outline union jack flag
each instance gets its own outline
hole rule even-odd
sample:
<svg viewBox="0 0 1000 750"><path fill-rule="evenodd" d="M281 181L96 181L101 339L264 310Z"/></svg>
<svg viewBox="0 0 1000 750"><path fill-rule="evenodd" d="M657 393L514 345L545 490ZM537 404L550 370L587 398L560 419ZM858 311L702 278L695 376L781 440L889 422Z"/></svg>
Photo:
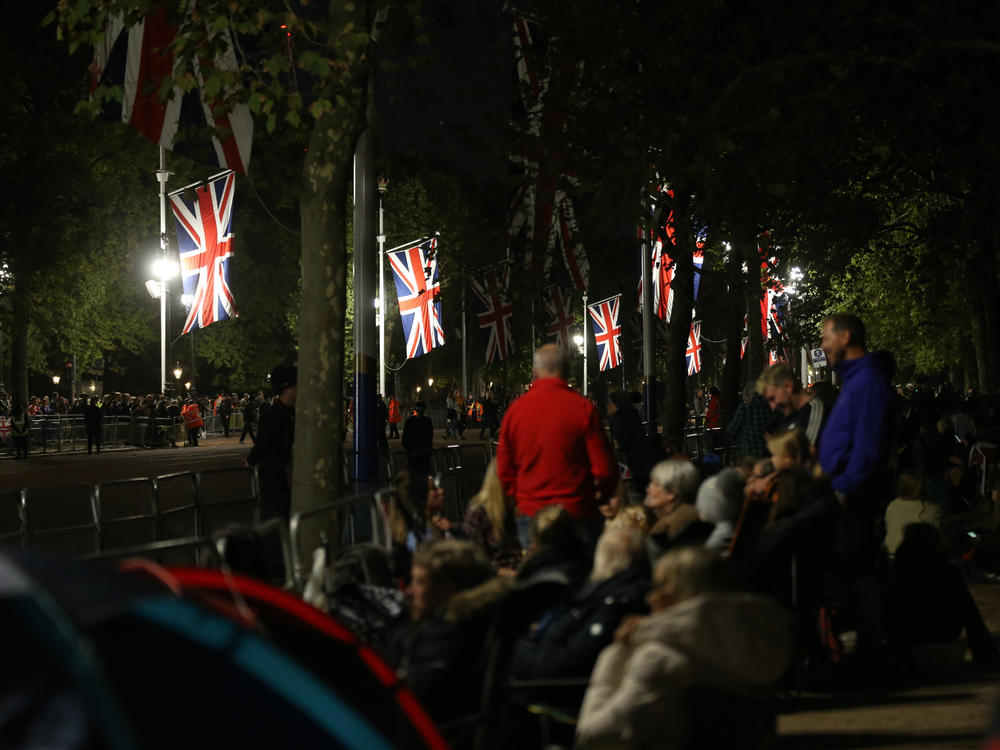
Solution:
<svg viewBox="0 0 1000 750"><path fill-rule="evenodd" d="M235 174L230 172L196 189L194 202L185 201L180 192L169 196L176 225L184 294L190 296L191 302L182 332L186 334L195 328L203 328L217 321L225 320L238 315L229 283L229 267L233 252L232 217Z"/></svg>
<svg viewBox="0 0 1000 750"><path fill-rule="evenodd" d="M400 313L402 319L406 341L407 360L427 353L432 349L445 343L441 323L441 306L437 298L440 293L439 272L437 258L437 238L431 238L410 248L387 254L394 276Z"/></svg>
<svg viewBox="0 0 1000 750"><path fill-rule="evenodd" d="M686 354L687 364L687 372L688 376L696 374L700 371L701 365L701 348L700 337L701 321L694 321L690 329Z"/></svg>
<svg viewBox="0 0 1000 750"><path fill-rule="evenodd" d="M672 281L674 268L674 263L663 250L663 239L657 239L653 245L652 252L653 274L653 308L657 316L661 319L670 322L673 299Z"/></svg>
<svg viewBox="0 0 1000 750"><path fill-rule="evenodd" d="M515 52L527 123L526 131L522 133L517 153L512 155L513 160L524 168L524 182L512 201L510 234L512 238L522 235L527 245L527 266L535 271L541 271L543 253L546 267L554 254L562 255L573 288L583 292L588 288L590 271L589 262L582 244L576 238L577 230L571 201L559 186L574 179L565 157L554 145L565 141L565 96L572 88L576 73L572 67L554 69L552 65L543 64L541 75L529 24L525 17L515 16L513 20Z"/></svg>
<svg viewBox="0 0 1000 750"><path fill-rule="evenodd" d="M546 289L542 299L549 318L546 328L546 334L555 336L557 345L562 348L565 353L569 354L571 337L570 333L573 322L570 294L564 288L553 286Z"/></svg>
<svg viewBox="0 0 1000 750"><path fill-rule="evenodd" d="M192 125L207 125L215 129L210 142L220 167L246 173L250 159L253 134L253 120L248 107L241 103L225 113L219 105L224 92L210 94L205 88L205 79L213 68L225 71L237 71L239 66L231 33L228 29L203 31L210 39L226 41L214 59L183 60L176 58L171 46L178 32L178 25L168 20L166 11L161 7L133 26L126 27L123 15L112 16L107 19L103 38L96 45L92 70L91 92L101 83L121 87L121 103L107 103L104 108L105 114L132 125L146 138L168 149L175 149L201 161L210 161L207 143L200 142ZM174 86L168 101L161 101L160 94L165 80L182 81L187 76L198 84L193 96L188 96L180 86Z"/></svg>
<svg viewBox="0 0 1000 750"><path fill-rule="evenodd" d="M780 339L783 334L784 324L784 315L781 309L782 305L783 288L780 282L774 279L769 279L767 288L763 292L761 300L761 316L762 334L765 341L771 339Z"/></svg>
<svg viewBox="0 0 1000 750"><path fill-rule="evenodd" d="M489 330L489 337L486 354L486 363L490 364L497 358L504 361L509 355L513 345L511 329L512 306L509 297L509 286L510 266L506 262L482 272L479 278L471 277L469 281L473 291L483 304L486 310L478 314L479 328Z"/></svg>
<svg viewBox="0 0 1000 750"><path fill-rule="evenodd" d="M621 295L619 294L605 300L588 306L588 311L592 319L596 345L600 354L600 360L599 371L609 370L621 364L622 358L620 347L620 340L621 328L619 324L619 312Z"/></svg>

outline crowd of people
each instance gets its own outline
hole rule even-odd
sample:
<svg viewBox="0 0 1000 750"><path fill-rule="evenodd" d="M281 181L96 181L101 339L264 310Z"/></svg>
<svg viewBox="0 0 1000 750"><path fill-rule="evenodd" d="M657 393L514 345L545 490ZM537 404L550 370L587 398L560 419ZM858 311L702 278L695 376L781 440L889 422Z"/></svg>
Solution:
<svg viewBox="0 0 1000 750"><path fill-rule="evenodd" d="M1000 508L988 445L1000 444L996 401L987 396L893 384L895 365L891 353L868 350L864 325L855 315L837 314L825 320L822 347L840 385L821 383L805 389L786 364L771 365L746 385L727 425L718 390L707 390L706 422L725 431L726 461L713 451L693 459L646 429L634 394L612 393L604 422L595 404L568 385L568 362L561 348L548 344L534 352L532 386L501 411L501 399L466 400L457 390L446 397L447 435L461 437L472 408L484 434L496 435L496 456L461 516L450 516L441 483L432 473L433 427L421 400L404 410L395 398L378 403L382 442L398 428L410 462L394 476L386 510L390 545L359 544L342 548L328 569L315 569L305 594L384 655L456 748L467 746L486 720L508 746L538 747L543 739L567 746L657 748L699 746L751 745L774 731L775 695L813 680L848 687L962 667L968 650L976 668L1000 669L1000 656L966 580L1000 573L1000 541L994 528L979 528L984 495ZM239 408L255 445L246 462L259 468L266 515L287 518L297 371L281 366L272 373L273 400L224 394L202 403L118 394L69 406L94 422L107 415L146 413L185 420L184 409L226 420Z"/></svg>
<svg viewBox="0 0 1000 750"><path fill-rule="evenodd" d="M31 396L25 405L0 392L0 443L12 442L16 459L27 458L30 452L30 439L33 423L38 427L40 440L56 439L58 425L66 418L79 418L85 427L89 454L95 449L100 453L103 434L102 426L109 418L154 420L166 425L183 424L186 444L196 447L206 425L205 419L210 415L217 418L224 437L229 437L234 415L240 414L242 425L240 440L242 445L248 435L255 441L259 415L270 403L260 391L256 395L219 392L214 396L191 396L181 397L164 394L133 395L128 393L113 392L106 394L81 394L71 401L59 393L48 396ZM157 430L150 427L151 443L176 445L171 430Z"/></svg>
<svg viewBox="0 0 1000 750"><path fill-rule="evenodd" d="M727 429L737 454L728 466L683 455L658 456L628 394L616 394L608 408L613 449L593 403L570 389L562 350L548 345L535 352L533 385L503 414L496 457L462 518L448 518L442 491L426 465L412 463L394 479L389 514L392 553L366 545L348 547L336 562L325 606L383 653L457 747L468 740L467 728L502 703L505 720L493 729L511 735L510 745L537 742L538 716L552 718L561 743L581 747L682 747L693 737L762 737L773 730L774 694L783 686L800 687L803 680L835 680L846 686L905 677L926 668L960 668L968 644L975 665L988 671L1000 668L1000 656L965 582L973 564L982 572L1000 568L987 544L973 549L960 514L974 504L976 478L986 476L969 463L970 448L993 434L996 413L991 400L892 388L892 355L867 350L863 323L853 315L834 315L824 325L823 349L841 380L840 391L803 388L786 365L771 366L749 385ZM728 706L736 720L719 726L717 707Z"/></svg>

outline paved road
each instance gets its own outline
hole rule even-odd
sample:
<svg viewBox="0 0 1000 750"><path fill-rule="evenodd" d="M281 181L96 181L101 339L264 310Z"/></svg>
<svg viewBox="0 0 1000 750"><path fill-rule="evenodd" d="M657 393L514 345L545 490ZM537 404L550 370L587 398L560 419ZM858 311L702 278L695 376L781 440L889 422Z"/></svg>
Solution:
<svg viewBox="0 0 1000 750"><path fill-rule="evenodd" d="M103 482L136 477L151 477L181 471L200 471L205 469L230 467L239 464L249 451L251 442L239 446L238 437L223 437L201 439L199 447L160 448L156 449L130 448L107 448L99 455L88 455L84 452L65 452L34 453L26 460L17 461L6 456L0 460L0 491L29 487ZM435 446L445 445L442 429L435 432ZM390 447L392 451L401 450L399 440L390 440ZM476 438L464 442L470 445L480 443ZM473 430L470 435L477 437Z"/></svg>
<svg viewBox="0 0 1000 750"><path fill-rule="evenodd" d="M197 447L149 449L135 448L108 448L99 455L88 455L84 452L66 453L53 452L32 454L27 460L0 459L0 490L37 486L94 483L137 477L148 477L181 471L194 471L238 465L249 450L249 445L240 446L237 438L207 438Z"/></svg>

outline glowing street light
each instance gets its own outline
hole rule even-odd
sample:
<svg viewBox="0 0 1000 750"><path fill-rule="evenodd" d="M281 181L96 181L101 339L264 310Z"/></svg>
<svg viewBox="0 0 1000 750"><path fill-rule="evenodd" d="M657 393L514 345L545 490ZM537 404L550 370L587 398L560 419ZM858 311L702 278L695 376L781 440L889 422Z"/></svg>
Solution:
<svg viewBox="0 0 1000 750"><path fill-rule="evenodd" d="M179 265L174 261L168 258L158 258L152 262L152 268L154 276L162 280L176 278L179 272Z"/></svg>
<svg viewBox="0 0 1000 750"><path fill-rule="evenodd" d="M53 374L52 379L54 385L58 385L60 383L61 377L58 375L54 375Z"/></svg>
<svg viewBox="0 0 1000 750"><path fill-rule="evenodd" d="M176 380L180 381L179 380L183 372L181 367L178 362L173 370L173 374Z"/></svg>
<svg viewBox="0 0 1000 750"><path fill-rule="evenodd" d="M428 378L427 385L428 383L428 387L432 387L434 382L434 379L432 378Z"/></svg>

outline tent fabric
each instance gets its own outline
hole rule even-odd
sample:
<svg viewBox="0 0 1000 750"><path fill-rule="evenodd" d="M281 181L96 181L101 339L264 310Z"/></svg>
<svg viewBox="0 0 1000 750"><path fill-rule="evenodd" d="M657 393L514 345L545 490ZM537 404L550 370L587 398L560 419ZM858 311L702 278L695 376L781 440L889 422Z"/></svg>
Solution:
<svg viewBox="0 0 1000 750"><path fill-rule="evenodd" d="M331 749L446 748L444 741L406 687L384 663L339 623L289 594L254 580L216 572L217 578L201 578L202 570L164 572L180 581L182 597L158 584L126 575L98 563L80 563L35 553L0 553L0 618L5 633L0 691L34 707L8 722L0 711L0 744L43 726L62 726L75 732L60 748L108 748L326 747ZM253 608L253 628L237 616L242 607L204 606L213 599L222 602L236 590L242 606ZM62 710L65 721L51 722L54 710Z"/></svg>

